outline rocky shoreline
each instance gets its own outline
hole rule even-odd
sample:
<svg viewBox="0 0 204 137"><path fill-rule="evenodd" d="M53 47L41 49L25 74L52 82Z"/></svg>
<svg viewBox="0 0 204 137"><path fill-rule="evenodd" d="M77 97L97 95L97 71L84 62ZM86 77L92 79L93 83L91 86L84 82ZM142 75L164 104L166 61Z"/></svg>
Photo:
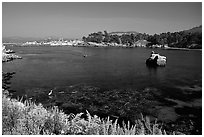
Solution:
<svg viewBox="0 0 204 137"><path fill-rule="evenodd" d="M14 54L4 54L2 57L2 62L7 62L11 61L15 59L21 59L23 58L19 56Z"/></svg>
<svg viewBox="0 0 204 137"><path fill-rule="evenodd" d="M2 62L7 62L11 61L15 59L21 59L23 58L17 55L13 53L15 52L9 49L7 50L6 51L5 47L6 46L3 46L2 51Z"/></svg>

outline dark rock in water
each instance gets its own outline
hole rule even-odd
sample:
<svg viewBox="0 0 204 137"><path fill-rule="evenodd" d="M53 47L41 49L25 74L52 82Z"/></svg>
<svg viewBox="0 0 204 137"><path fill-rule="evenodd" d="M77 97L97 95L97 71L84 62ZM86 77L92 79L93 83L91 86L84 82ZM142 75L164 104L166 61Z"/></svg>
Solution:
<svg viewBox="0 0 204 137"><path fill-rule="evenodd" d="M150 67L163 66L167 65L166 64L166 57L158 55L159 56L155 56L154 59L151 57L146 60L146 65Z"/></svg>
<svg viewBox="0 0 204 137"><path fill-rule="evenodd" d="M158 57L157 56L153 59L149 58L146 60L146 65L149 66L154 67L158 66L157 61Z"/></svg>
<svg viewBox="0 0 204 137"><path fill-rule="evenodd" d="M13 76L15 73L16 72L6 72L8 73L2 72L2 88L5 89L9 89L10 87L10 80Z"/></svg>

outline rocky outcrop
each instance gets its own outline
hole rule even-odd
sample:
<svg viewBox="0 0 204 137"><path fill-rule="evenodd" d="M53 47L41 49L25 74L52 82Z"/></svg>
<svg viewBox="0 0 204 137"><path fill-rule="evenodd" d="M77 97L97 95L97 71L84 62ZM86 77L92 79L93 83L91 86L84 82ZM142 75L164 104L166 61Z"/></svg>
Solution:
<svg viewBox="0 0 204 137"><path fill-rule="evenodd" d="M2 62L6 62L16 59L21 59L23 58L19 56L14 54L2 54Z"/></svg>
<svg viewBox="0 0 204 137"><path fill-rule="evenodd" d="M16 59L21 59L23 58L19 56L14 54L15 53L11 50L7 50L6 51L5 46L3 46L2 51L2 62L6 62ZM11 51L12 51L12 52L11 53Z"/></svg>
<svg viewBox="0 0 204 137"><path fill-rule="evenodd" d="M165 66L166 64L166 57L165 56L161 56L158 54L151 54L153 55L146 60L146 65L149 66L154 66L152 67L159 66Z"/></svg>

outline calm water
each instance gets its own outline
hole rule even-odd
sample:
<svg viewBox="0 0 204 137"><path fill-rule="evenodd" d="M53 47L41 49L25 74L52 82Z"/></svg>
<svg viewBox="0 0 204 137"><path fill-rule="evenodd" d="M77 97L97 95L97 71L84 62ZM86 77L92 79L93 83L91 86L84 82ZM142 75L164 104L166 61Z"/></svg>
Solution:
<svg viewBox="0 0 204 137"><path fill-rule="evenodd" d="M150 55L152 49L142 48L105 48L61 47L8 47L16 52L17 55L23 56L23 59L3 64L3 72L16 72L11 81L11 89L16 91L13 96L22 96L29 94L28 96L35 94L37 98L41 98L42 102L46 101L47 93L52 89L59 89L54 92L58 92L56 101L61 103L65 106L64 111L68 113L72 110L77 112L81 112L83 108L99 115L104 114L109 116L113 114L134 121L136 111L145 112L136 104L142 104L140 100L144 100L148 103L146 99L151 94L146 94L146 88L151 92L158 97L151 99L152 102L148 108L143 104L144 109L148 111L148 115L152 115L160 120L167 122L176 121L179 125L183 123L186 128L189 124L189 120L192 120L195 128L191 131L191 134L201 134L202 120L202 51L196 51L170 50L155 49L155 51L167 57L167 63L166 67L148 68L145 63L146 60ZM80 90L80 92L69 93L69 88L77 85L82 86L91 86L101 88L100 92L92 92L88 90ZM48 90L36 90L36 88L46 89ZM75 107L68 105L75 103ZM62 90L67 92L61 94ZM82 56L86 53L87 57ZM171 128L178 129L175 126ZM145 94L142 96L139 94Z"/></svg>
<svg viewBox="0 0 204 137"><path fill-rule="evenodd" d="M145 62L146 58L149 56L152 49L140 48L127 49L123 48L94 48L72 47L9 47L12 49L19 55L23 57L23 59L14 61L3 65L3 71L15 71L16 73L11 82L12 82L11 88L18 91L19 94L27 89L40 87L44 88L48 88L68 86L78 84L85 84L107 89L131 88L138 89L142 89L149 87L160 89L164 94L168 95L175 94L184 87L201 87L202 79L202 51L165 50L155 49L155 51L167 57L167 63L166 67L154 69L146 67ZM84 59L83 54L89 55Z"/></svg>

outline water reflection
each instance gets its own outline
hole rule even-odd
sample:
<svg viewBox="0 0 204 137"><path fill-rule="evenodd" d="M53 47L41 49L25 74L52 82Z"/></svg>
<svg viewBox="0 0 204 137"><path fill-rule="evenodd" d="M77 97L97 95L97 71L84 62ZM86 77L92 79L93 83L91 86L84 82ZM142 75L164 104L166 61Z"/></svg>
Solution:
<svg viewBox="0 0 204 137"><path fill-rule="evenodd" d="M156 66L150 66L146 64L146 67L150 75L153 74L155 74L156 76L158 69L158 67Z"/></svg>

